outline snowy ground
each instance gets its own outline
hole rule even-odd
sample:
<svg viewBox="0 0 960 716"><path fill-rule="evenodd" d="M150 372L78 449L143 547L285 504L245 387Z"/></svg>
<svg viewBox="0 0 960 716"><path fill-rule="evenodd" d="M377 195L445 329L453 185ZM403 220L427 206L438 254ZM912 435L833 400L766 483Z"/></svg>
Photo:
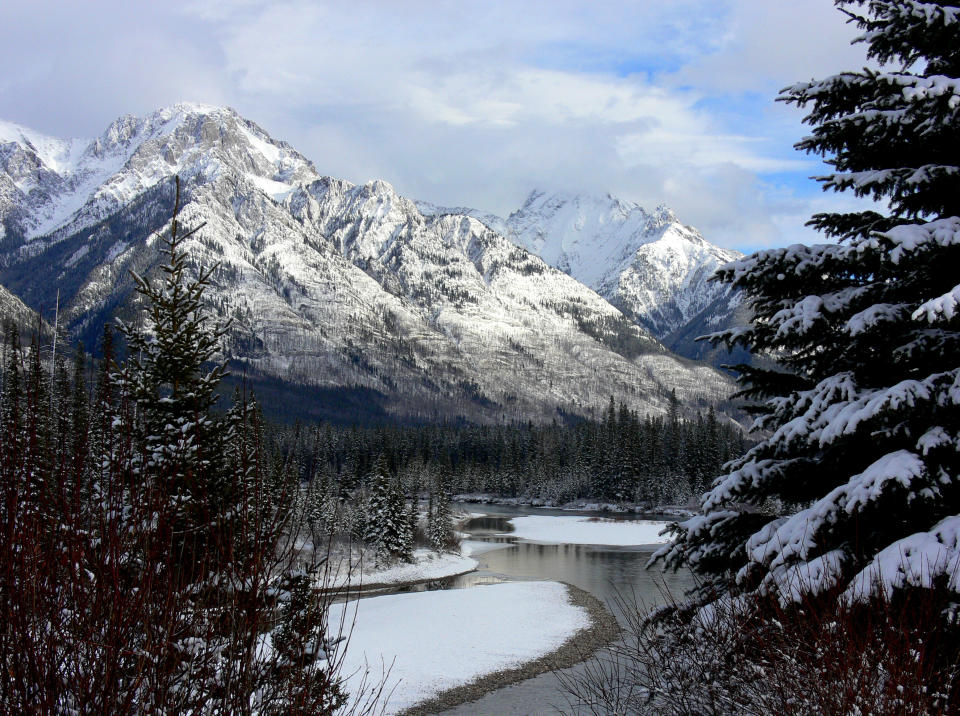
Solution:
<svg viewBox="0 0 960 716"><path fill-rule="evenodd" d="M353 564L361 566L359 571L356 565L349 576L351 588L361 587L369 585L391 585L439 579L475 570L478 565L477 561L467 556L468 552L463 555L445 553L441 555L429 549L417 549L414 553L414 562L409 564L401 562L387 566L378 565L370 558L360 559L354 555ZM347 561L344 557L336 574L328 577L326 587L345 586L350 571L347 567Z"/></svg>
<svg viewBox="0 0 960 716"><path fill-rule="evenodd" d="M662 544L670 541L671 537L659 534L671 523L645 520L623 521L585 517L547 516L522 516L509 519L514 528L512 536L532 542L629 546Z"/></svg>
<svg viewBox="0 0 960 716"><path fill-rule="evenodd" d="M393 690L386 714L396 713L452 687L471 682L482 676L536 659L556 649L576 632L591 625L585 609L571 605L566 587L556 582L513 582L460 589L389 595L365 599L347 605L347 618L357 607L357 618L347 652L343 673L352 675L346 687L355 689L369 666L371 681L382 675L381 664L393 664L386 690ZM336 620L344 606L336 605L331 615Z"/></svg>

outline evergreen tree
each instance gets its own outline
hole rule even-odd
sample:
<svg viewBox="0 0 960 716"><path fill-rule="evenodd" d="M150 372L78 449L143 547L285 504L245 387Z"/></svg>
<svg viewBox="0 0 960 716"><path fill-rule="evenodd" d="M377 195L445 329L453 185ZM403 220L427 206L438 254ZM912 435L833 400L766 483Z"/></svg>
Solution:
<svg viewBox="0 0 960 716"><path fill-rule="evenodd" d="M390 520L391 498L392 494L391 481L385 458L381 455L377 459L372 472L368 478L369 486L369 494L367 498L363 519L364 524L363 539L374 545L379 545L384 542L386 527Z"/></svg>
<svg viewBox="0 0 960 716"><path fill-rule="evenodd" d="M230 531L224 520L231 512L232 475L226 462L231 435L230 422L214 415L212 409L217 399L216 388L225 372L223 363L214 363L226 326L212 326L203 308L203 292L215 268L200 268L195 278L189 275L185 242L204 225L183 232L179 223L180 183L176 176L176 197L168 235L159 236L168 261L160 267L162 278L157 284L135 273L131 274L146 305L147 325L142 329L120 322L120 329L127 341L129 357L119 380L132 396L137 413L135 435L143 462L136 470L159 478L172 506L173 523L168 526L183 555L183 575L187 580L200 579L204 570L215 568L209 561L209 543L216 533Z"/></svg>
<svg viewBox="0 0 960 716"><path fill-rule="evenodd" d="M781 100L810 110L805 120L814 130L797 148L825 156L834 171L818 179L827 188L882 200L886 211L817 214L810 223L840 243L763 251L722 268L720 279L744 291L756 316L751 326L716 335L712 338L778 357L779 369L743 368L741 394L759 402L756 428L770 435L728 468L702 500L702 514L678 526L677 542L658 555L670 564L686 563L708 578L708 586L763 593L776 590L785 598L837 593L855 601L869 597L878 586L890 597L909 587L942 586L960 592L960 319L957 271L960 259L960 13L956 3L837 0L836 5L862 29L868 57L883 66L798 84L783 90Z"/></svg>
<svg viewBox="0 0 960 716"><path fill-rule="evenodd" d="M382 453L377 459L370 477L370 494L366 503L364 540L374 546L380 558L400 558L408 561L412 558L413 544L413 532L403 492L397 481L390 476L386 458Z"/></svg>
<svg viewBox="0 0 960 716"><path fill-rule="evenodd" d="M445 488L445 484L442 476L438 476L435 482L435 488L430 491L430 507L428 511L428 538L433 549L439 553L450 549L454 543L453 521L450 509L450 497Z"/></svg>

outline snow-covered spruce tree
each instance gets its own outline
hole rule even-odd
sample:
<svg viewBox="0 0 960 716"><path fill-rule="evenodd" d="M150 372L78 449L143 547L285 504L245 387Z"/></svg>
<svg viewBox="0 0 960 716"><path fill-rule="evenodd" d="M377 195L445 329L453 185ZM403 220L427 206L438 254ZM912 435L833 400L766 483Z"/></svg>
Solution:
<svg viewBox="0 0 960 716"><path fill-rule="evenodd" d="M259 408L251 399L241 395L225 415L215 413L216 390L226 368L216 359L224 326L211 323L203 304L203 292L215 268L198 267L192 276L184 243L203 225L183 232L179 223L180 183L176 177L176 197L168 236L161 236L167 260L157 283L134 274L147 314L146 330L120 325L128 345L128 359L113 375L121 392L130 396L136 413L120 421L124 432L131 434L134 449L127 470L135 485L129 501L130 509L147 509L149 517L134 536L144 570L169 591L160 593L165 610L143 626L160 645L158 662L166 669L150 676L142 703L177 712L196 711L195 701L210 713L268 712L287 713L327 713L343 704L346 698L337 670L343 654L336 637L326 640L329 602L309 588L324 556L296 548L306 520L297 465L262 451L264 426ZM145 489L157 498L155 505L147 504L137 494ZM262 648L268 639L273 649Z"/></svg>
<svg viewBox="0 0 960 716"><path fill-rule="evenodd" d="M368 479L370 493L366 504L364 540L376 549L378 557L411 560L413 550L413 536L405 500L401 487L390 475L385 456L381 455L377 460Z"/></svg>
<svg viewBox="0 0 960 716"><path fill-rule="evenodd" d="M448 551L456 546L456 541L453 528L453 521L450 506L450 495L446 488L445 481L442 475L438 475L435 482L435 488L430 491L430 504L428 511L427 535L431 546L435 551L440 552Z"/></svg>
<svg viewBox="0 0 960 716"><path fill-rule="evenodd" d="M375 463L374 467L368 478L368 484L369 494L367 498L363 522L364 526L363 539L373 545L378 545L383 542L386 526L390 520L391 480L385 458L381 455Z"/></svg>
<svg viewBox="0 0 960 716"><path fill-rule="evenodd" d="M809 223L839 243L762 251L722 268L718 278L743 290L756 314L751 327L713 335L712 339L776 356L780 370L743 369L742 394L760 403L755 427L768 437L732 463L702 499L702 514L678 525L676 541L654 556L670 565L687 564L707 579L707 587L744 593L777 593L785 602L811 596L841 594L844 603L866 600L879 588L890 598L915 587L937 587L960 593L960 294L957 268L960 264L960 13L956 3L837 0L836 5L864 32L860 40L879 67L798 84L782 91L781 100L810 110L804 121L814 128L796 147L825 157L833 172L818 179L826 188L880 200L886 211L816 214Z"/></svg>

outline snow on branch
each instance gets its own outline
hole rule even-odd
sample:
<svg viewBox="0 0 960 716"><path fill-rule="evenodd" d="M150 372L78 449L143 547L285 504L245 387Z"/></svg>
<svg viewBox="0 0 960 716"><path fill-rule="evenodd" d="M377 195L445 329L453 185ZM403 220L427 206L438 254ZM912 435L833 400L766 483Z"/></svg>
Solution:
<svg viewBox="0 0 960 716"><path fill-rule="evenodd" d="M957 314L957 309L960 304L960 284L941 296L923 303L912 315L913 320L925 320L929 323L952 320Z"/></svg>
<svg viewBox="0 0 960 716"><path fill-rule="evenodd" d="M960 80L948 76L936 75L925 77L905 72L843 72L824 79L797 83L783 89L781 93L802 102L806 102L822 97L830 97L840 89L863 89L874 93L879 83L900 88L905 101L912 102L948 96L948 106L954 110L960 103Z"/></svg>
<svg viewBox="0 0 960 716"><path fill-rule="evenodd" d="M833 550L806 562L774 570L766 575L759 589L760 593L773 593L777 595L782 606L800 602L812 596L818 595L836 586L842 579L847 558L843 550Z"/></svg>
<svg viewBox="0 0 960 716"><path fill-rule="evenodd" d="M936 374L921 381L907 379L887 388L867 391L855 399L847 401L829 401L829 405L815 423L810 436L811 441L816 438L821 446L831 443L841 436L853 434L862 424L888 411L898 411L906 407L916 407L922 403L929 403L933 400L936 389L945 374Z"/></svg>
<svg viewBox="0 0 960 716"><path fill-rule="evenodd" d="M742 513L736 510L721 510L694 516L676 525L674 531L683 534L685 538L666 543L653 553L647 563L648 567L661 560L667 565L684 562L694 562L707 556L712 552L719 552L721 548L713 543L713 539L727 526L738 519Z"/></svg>
<svg viewBox="0 0 960 716"><path fill-rule="evenodd" d="M933 588L939 580L945 582L946 587L955 592L960 592L960 514L942 519L929 532L919 532L894 542L878 553L868 566L855 576L842 597L848 602L865 602L879 592L889 598L897 591L905 587Z"/></svg>
<svg viewBox="0 0 960 716"><path fill-rule="evenodd" d="M836 189L851 188L858 190L865 190L873 188L881 188L894 182L899 182L906 186L914 187L928 184L938 181L946 176L951 176L960 173L960 167L949 165L928 164L920 167L905 167L863 171L859 172L837 173L814 177L818 181L824 182L827 187Z"/></svg>
<svg viewBox="0 0 960 716"><path fill-rule="evenodd" d="M906 450L899 450L882 456L862 472L850 478L848 482L839 486L809 507L791 515L774 529L761 530L747 540L746 549L749 561L768 565L770 571L806 560L818 549L820 533L888 494L890 483L896 483L907 490L913 490L913 483L926 477L926 469L920 457Z"/></svg>
<svg viewBox="0 0 960 716"><path fill-rule="evenodd" d="M878 235L894 243L894 247L890 254L891 261L896 265L907 254L939 247L945 247L955 245L960 245L960 217L953 216L948 218L940 219L923 224L907 224L895 227Z"/></svg>
<svg viewBox="0 0 960 716"><path fill-rule="evenodd" d="M906 304L894 304L881 303L870 306L866 309L855 314L848 319L844 327L846 332L853 336L862 334L882 323L890 323L900 321L906 309Z"/></svg>
<svg viewBox="0 0 960 716"><path fill-rule="evenodd" d="M719 268L715 275L719 280L741 286L751 279L770 271L775 267L785 274L803 275L809 272L818 273L822 271L824 266L835 260L844 258L850 255L851 247L832 244L805 245L801 244L794 244L787 247L759 251L751 255L729 263Z"/></svg>
<svg viewBox="0 0 960 716"><path fill-rule="evenodd" d="M824 304L822 296L812 295L802 299L789 308L781 310L771 318L771 323L779 325L775 335L779 338L785 338L792 334L801 335L807 332L817 324L824 317L822 311Z"/></svg>
<svg viewBox="0 0 960 716"><path fill-rule="evenodd" d="M873 4L879 14L891 19L919 20L929 26L941 24L945 27L960 21L960 7L949 7L939 3L921 2L917 0L899 0L895 2L882 2L875 0Z"/></svg>
<svg viewBox="0 0 960 716"><path fill-rule="evenodd" d="M762 459L751 461L722 478L714 488L704 495L702 503L702 511L708 512L716 509L722 505L746 498L758 492L767 493L763 488L787 474L800 460L784 460Z"/></svg>

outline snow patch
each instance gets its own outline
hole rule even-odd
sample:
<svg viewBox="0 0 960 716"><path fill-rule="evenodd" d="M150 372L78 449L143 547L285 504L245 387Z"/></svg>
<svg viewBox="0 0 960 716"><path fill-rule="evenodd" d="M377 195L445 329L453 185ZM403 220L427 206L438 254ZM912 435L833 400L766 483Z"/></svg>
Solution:
<svg viewBox="0 0 960 716"><path fill-rule="evenodd" d="M295 190L295 186L281 182L276 181L248 173L247 177L258 189L266 194L276 201L281 202Z"/></svg>
<svg viewBox="0 0 960 716"><path fill-rule="evenodd" d="M671 536L659 534L671 524L667 522L642 520L616 520L585 517L549 516L525 516L509 519L514 528L513 536L532 542L567 544L586 544L616 546L635 546L663 544L671 540Z"/></svg>
<svg viewBox="0 0 960 716"><path fill-rule="evenodd" d="M548 654L591 623L586 610L570 603L566 586L555 582L520 582L479 586L470 588L381 596L353 602L346 606L348 619L356 605L357 617L345 658L343 673L352 675L345 684L348 690L355 689L367 671L374 682L381 673L381 664L392 665L385 694L394 689L385 713L394 714L450 688L471 682L487 674L517 666ZM331 624L338 623L345 607L340 603L331 609Z"/></svg>

